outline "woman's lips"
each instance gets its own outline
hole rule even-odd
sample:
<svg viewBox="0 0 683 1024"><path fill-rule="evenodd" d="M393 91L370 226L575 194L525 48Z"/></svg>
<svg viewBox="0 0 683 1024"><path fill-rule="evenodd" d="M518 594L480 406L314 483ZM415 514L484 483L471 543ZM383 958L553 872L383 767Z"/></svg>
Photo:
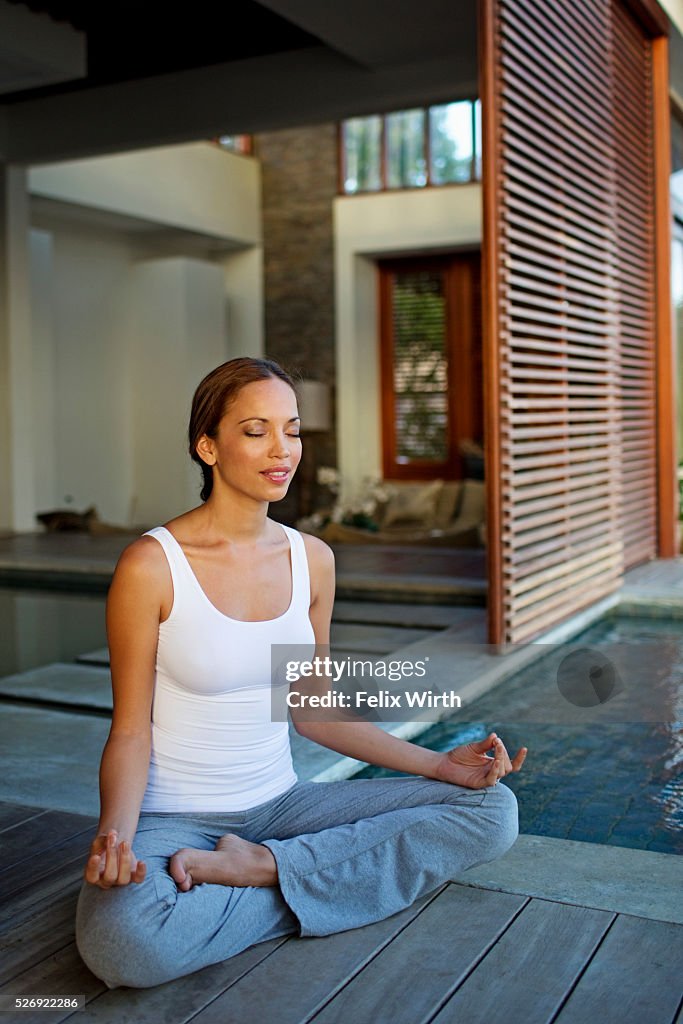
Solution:
<svg viewBox="0 0 683 1024"><path fill-rule="evenodd" d="M261 475L265 476L273 482L278 483L284 482L289 476L291 471L287 470L288 471L262 471Z"/></svg>

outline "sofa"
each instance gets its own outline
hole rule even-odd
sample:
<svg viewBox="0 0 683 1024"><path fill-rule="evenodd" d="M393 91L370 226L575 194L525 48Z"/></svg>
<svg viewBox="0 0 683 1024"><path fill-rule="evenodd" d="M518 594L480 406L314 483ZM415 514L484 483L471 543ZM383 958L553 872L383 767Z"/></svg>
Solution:
<svg viewBox="0 0 683 1024"><path fill-rule="evenodd" d="M439 479L427 482L384 480L393 494L376 508L373 518L378 530L331 521L317 531L317 535L329 543L426 545L456 547L480 547L486 544L486 503L485 484L482 480L467 479L456 481Z"/></svg>

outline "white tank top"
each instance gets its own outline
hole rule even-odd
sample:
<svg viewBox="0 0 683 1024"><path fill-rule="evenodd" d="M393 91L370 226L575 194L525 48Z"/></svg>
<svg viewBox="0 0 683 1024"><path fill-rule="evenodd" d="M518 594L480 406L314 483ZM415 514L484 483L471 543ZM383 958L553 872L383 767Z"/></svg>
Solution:
<svg viewBox="0 0 683 1024"><path fill-rule="evenodd" d="M173 580L173 607L167 620L160 622L152 712L152 743L148 780L140 812L231 812L253 807L288 790L298 779L292 764L288 722L271 721L271 644L300 644L309 646L299 657L312 657L316 637L309 617L310 589L308 564L303 537L296 529L280 524L289 538L292 572L291 602L287 610L274 620L244 621L228 618L209 601L177 540L165 526L157 526L144 533L157 539L165 551Z"/></svg>

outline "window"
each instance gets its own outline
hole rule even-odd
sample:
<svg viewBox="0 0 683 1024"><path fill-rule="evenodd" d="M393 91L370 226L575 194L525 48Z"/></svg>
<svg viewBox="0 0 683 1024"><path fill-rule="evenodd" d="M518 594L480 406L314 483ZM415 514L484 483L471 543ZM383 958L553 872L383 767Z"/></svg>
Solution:
<svg viewBox="0 0 683 1024"><path fill-rule="evenodd" d="M382 260L379 265L380 285L383 471L385 477L415 479L443 476L461 478L464 467L460 445L465 441L479 443L483 432L479 252L441 257Z"/></svg>
<svg viewBox="0 0 683 1024"><path fill-rule="evenodd" d="M346 194L469 182L481 179L481 113L479 100L465 100L379 115L349 119L342 123L340 134L341 191Z"/></svg>

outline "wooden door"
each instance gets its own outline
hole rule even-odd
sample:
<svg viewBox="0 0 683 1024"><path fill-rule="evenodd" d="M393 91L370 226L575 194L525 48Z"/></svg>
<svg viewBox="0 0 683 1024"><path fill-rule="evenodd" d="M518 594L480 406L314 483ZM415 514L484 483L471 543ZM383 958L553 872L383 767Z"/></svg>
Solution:
<svg viewBox="0 0 683 1024"><path fill-rule="evenodd" d="M470 253L379 261L380 309L380 337L383 476L390 479L462 478L465 469L460 447L462 441L483 442L483 418L481 332L480 253Z"/></svg>

